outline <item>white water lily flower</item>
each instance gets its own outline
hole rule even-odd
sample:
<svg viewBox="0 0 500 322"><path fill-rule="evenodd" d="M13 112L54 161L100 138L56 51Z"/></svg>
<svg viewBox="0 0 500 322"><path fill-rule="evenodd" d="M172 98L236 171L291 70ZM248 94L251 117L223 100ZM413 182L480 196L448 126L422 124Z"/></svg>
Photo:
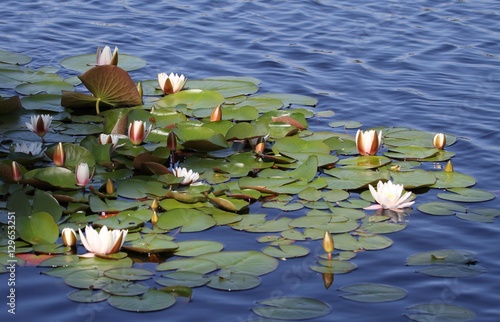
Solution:
<svg viewBox="0 0 500 322"><path fill-rule="evenodd" d="M44 114L42 115L32 115L31 118L31 123L27 122L25 122L26 127L31 131L35 133L40 137L44 137L48 131L52 121L52 117L48 114Z"/></svg>
<svg viewBox="0 0 500 322"><path fill-rule="evenodd" d="M90 172L89 167L87 163L81 163L77 165L75 169L76 183L79 186L85 187L90 181Z"/></svg>
<svg viewBox="0 0 500 322"><path fill-rule="evenodd" d="M182 74L179 76L178 74L170 73L170 76L165 73L159 73L158 76L158 80L160 87L164 94L173 94L178 92L182 90L184 87L187 81L187 77L186 77Z"/></svg>
<svg viewBox="0 0 500 322"><path fill-rule="evenodd" d="M16 143L14 147L14 152L18 153L22 153L35 156L42 154L46 149L42 147L42 143L38 142L34 143L34 142L27 143L23 142L19 143Z"/></svg>
<svg viewBox="0 0 500 322"><path fill-rule="evenodd" d="M81 256L86 257L92 257L96 254L105 255L116 253L119 251L125 241L128 230L110 230L105 226L102 227L98 233L93 227L88 225L85 229L85 234L82 233L81 228L79 231L80 238L83 245L89 253Z"/></svg>
<svg viewBox="0 0 500 322"><path fill-rule="evenodd" d="M152 125L151 125L147 128L147 123L142 121L135 120L129 124L128 131L128 135L133 145L140 145L148 135L152 129Z"/></svg>
<svg viewBox="0 0 500 322"><path fill-rule="evenodd" d="M173 174L177 177L182 177L184 178L180 184L183 185L189 185L195 183L199 178L200 174L191 170L188 171L186 168L176 168L172 170Z"/></svg>
<svg viewBox="0 0 500 322"><path fill-rule="evenodd" d="M391 181L384 182L379 181L377 185L377 190L371 185L368 186L373 197L378 204L363 208L368 210L375 209L389 209L397 211L401 211L402 208L410 207L415 201L408 201L411 196L411 192L406 192L403 196L403 185L395 184Z"/></svg>
<svg viewBox="0 0 500 322"><path fill-rule="evenodd" d="M76 245L76 243L77 239L75 230L67 227L63 229L61 233L61 237L64 245L67 246L71 247Z"/></svg>

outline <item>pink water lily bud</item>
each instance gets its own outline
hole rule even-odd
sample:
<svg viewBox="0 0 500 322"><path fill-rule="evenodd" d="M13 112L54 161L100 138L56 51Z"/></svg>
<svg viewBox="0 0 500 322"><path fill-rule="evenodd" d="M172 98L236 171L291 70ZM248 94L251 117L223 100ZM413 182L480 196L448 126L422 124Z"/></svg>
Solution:
<svg viewBox="0 0 500 322"><path fill-rule="evenodd" d="M446 145L446 137L444 133L436 133L433 138L433 144L435 148L442 150Z"/></svg>
<svg viewBox="0 0 500 322"><path fill-rule="evenodd" d="M69 228L67 227L62 230L61 235L62 241L65 246L71 247L76 245L77 238L76 233L72 228Z"/></svg>
<svg viewBox="0 0 500 322"><path fill-rule="evenodd" d="M42 115L32 115L31 118L31 123L27 122L25 122L26 127L31 131L35 133L40 137L44 137L48 131L52 121L52 117L48 114L44 114Z"/></svg>
<svg viewBox="0 0 500 322"><path fill-rule="evenodd" d="M164 94L173 94L178 92L182 90L184 87L187 81L187 77L186 77L182 74L179 76L178 74L170 73L170 76L165 73L159 73L158 76L158 81L161 89Z"/></svg>
<svg viewBox="0 0 500 322"><path fill-rule="evenodd" d="M373 130L362 132L364 131L358 130L356 134L356 146L359 153L364 156L369 155L375 155L379 149L381 145L382 131L377 132Z"/></svg>
<svg viewBox="0 0 500 322"><path fill-rule="evenodd" d="M63 166L65 161L65 154L63 146L61 142L57 145L57 146L53 156L53 161L56 166Z"/></svg>
<svg viewBox="0 0 500 322"><path fill-rule="evenodd" d="M80 163L75 167L76 181L77 185L80 186L85 187L90 181L90 174L89 167L87 163Z"/></svg>
<svg viewBox="0 0 500 322"><path fill-rule="evenodd" d="M84 257L92 257L96 254L103 255L113 254L118 252L122 246L127 236L128 230L110 230L105 226L101 227L100 231L98 232L91 226L85 226L85 233L84 235L80 229L79 233L82 244L89 253L81 256Z"/></svg>
<svg viewBox="0 0 500 322"><path fill-rule="evenodd" d="M147 126L146 122L140 121L135 120L129 124L128 131L128 135L133 145L140 145L148 135L151 130L152 125L150 125L148 129Z"/></svg>
<svg viewBox="0 0 500 322"><path fill-rule="evenodd" d="M19 165L16 161L12 161L11 168L11 174L13 181L18 182L22 179L22 172Z"/></svg>
<svg viewBox="0 0 500 322"><path fill-rule="evenodd" d="M100 66L101 65L115 65L115 67L118 63L118 47L115 46L113 53L112 54L111 49L109 46L105 46L101 52L101 48L99 45L97 50L96 57L96 65Z"/></svg>

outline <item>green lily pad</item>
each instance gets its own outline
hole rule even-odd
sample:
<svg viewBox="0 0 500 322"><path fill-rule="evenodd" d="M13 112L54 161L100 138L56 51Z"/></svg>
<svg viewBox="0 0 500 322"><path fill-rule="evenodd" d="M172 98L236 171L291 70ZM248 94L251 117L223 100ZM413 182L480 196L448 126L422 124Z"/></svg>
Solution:
<svg viewBox="0 0 500 322"><path fill-rule="evenodd" d="M432 157L438 154L441 150L434 148L429 148L418 146L400 146L398 147L389 147L389 152L385 152L384 155L390 158L398 159L411 160L421 160Z"/></svg>
<svg viewBox="0 0 500 322"><path fill-rule="evenodd" d="M142 235L141 238L128 242L123 245L123 249L140 253L152 254L168 252L172 252L178 249L179 245L176 243L163 237L164 235L149 234L151 235Z"/></svg>
<svg viewBox="0 0 500 322"><path fill-rule="evenodd" d="M338 164L343 165L347 168L362 169L375 169L391 163L391 161L389 158L382 156L358 156L360 157L350 158L344 159L338 162Z"/></svg>
<svg viewBox="0 0 500 322"><path fill-rule="evenodd" d="M330 122L328 125L332 127L343 127L346 129L351 129L360 128L362 125L362 123L357 121L347 120L343 121L338 121Z"/></svg>
<svg viewBox="0 0 500 322"><path fill-rule="evenodd" d="M319 273L334 274L344 274L348 273L357 268L357 265L353 263L346 260L339 260L333 259L335 260L323 260L318 263L321 265L313 265L309 266L311 270Z"/></svg>
<svg viewBox="0 0 500 322"><path fill-rule="evenodd" d="M108 270L104 271L104 276L119 280L128 281L140 281L149 279L155 274L149 270L141 268L115 268Z"/></svg>
<svg viewBox="0 0 500 322"><path fill-rule="evenodd" d="M437 277L453 278L468 277L478 275L483 273L487 271L481 266L479 265L443 265L439 266L432 266L417 270L417 272L422 273L426 275Z"/></svg>
<svg viewBox="0 0 500 322"><path fill-rule="evenodd" d="M215 262L208 259L198 258L187 258L185 259L179 259L167 261L160 264L156 267L157 271L166 271L170 270L185 271L193 272L201 274L206 274L216 270L218 267Z"/></svg>
<svg viewBox="0 0 500 322"><path fill-rule="evenodd" d="M68 294L68 298L73 301L75 302L84 303L96 303L101 302L107 299L112 295L101 290L97 291L91 290L78 290L72 292Z"/></svg>
<svg viewBox="0 0 500 322"><path fill-rule="evenodd" d="M249 95L254 93L258 91L258 85L251 81L247 81L244 77L236 78L237 79L222 76L222 77L197 80L187 80L186 87L190 89L197 89L215 91L220 93L225 97L231 97L241 95Z"/></svg>
<svg viewBox="0 0 500 322"><path fill-rule="evenodd" d="M204 116L209 116L212 110L215 106L220 105L224 102L224 96L215 91L192 89L187 89L164 97L157 101L156 104L160 109L165 108L179 108L183 105L182 112L187 115L192 116L193 110L200 109L205 109L206 111ZM202 117L200 114L198 117Z"/></svg>
<svg viewBox="0 0 500 322"><path fill-rule="evenodd" d="M374 303L396 301L405 298L407 295L407 291L401 288L393 286L383 284L365 283L361 283L357 284L353 284L341 287L339 290L348 293L346 294L341 294L340 296L347 299L359 302L363 302Z"/></svg>
<svg viewBox="0 0 500 322"><path fill-rule="evenodd" d="M438 193L437 196L442 199L451 201L466 202L481 202L491 200L495 198L494 194L488 191L478 189L468 188L452 188L446 190L450 193Z"/></svg>
<svg viewBox="0 0 500 322"><path fill-rule="evenodd" d="M361 188L366 187L370 184L376 183L380 180L389 180L389 173L382 171L377 172L375 171L368 171L356 169L332 168L334 169L324 170L324 174L325 173L335 178L325 178L328 183L328 188L333 189L344 189L348 190Z"/></svg>
<svg viewBox="0 0 500 322"><path fill-rule="evenodd" d="M16 221L16 230L20 237L27 242L31 244L53 244L58 239L59 235L59 229L52 216L45 212L38 212L28 217L18 217Z"/></svg>
<svg viewBox="0 0 500 322"><path fill-rule="evenodd" d="M136 283L125 281L120 281L112 280L111 282L103 287L102 290L113 295L120 296L132 296L139 295L143 294L148 291L149 287L145 284L140 283Z"/></svg>
<svg viewBox="0 0 500 322"><path fill-rule="evenodd" d="M434 172L435 177L436 176L437 180L435 184L430 187L433 188L442 189L459 188L464 188L472 186L476 183L476 179L471 176L464 174L456 172Z"/></svg>
<svg viewBox="0 0 500 322"><path fill-rule="evenodd" d="M443 216L449 215L453 215L457 212L463 212L468 211L466 207L456 203L446 202L431 202L418 205L417 209L422 212L432 215Z"/></svg>
<svg viewBox="0 0 500 322"><path fill-rule="evenodd" d="M168 293L159 290L153 289L149 289L147 292L139 296L112 296L108 298L108 303L115 308L120 309L125 311L140 312L149 312L161 310L165 309L175 304L175 297Z"/></svg>
<svg viewBox="0 0 500 322"><path fill-rule="evenodd" d="M204 275L200 273L189 271L176 271L174 272L168 273L161 275L164 277L155 279L157 283L163 286L179 286L179 285L192 288L201 286L205 285L210 281L210 277Z"/></svg>
<svg viewBox="0 0 500 322"><path fill-rule="evenodd" d="M209 281L206 285L211 288L220 290L231 291L235 291L246 290L254 288L260 285L260 278L256 276L248 274L236 273L228 273L230 274L218 275L212 276Z"/></svg>
<svg viewBox="0 0 500 322"><path fill-rule="evenodd" d="M200 210L192 209L173 209L160 216L160 217L157 223L157 226L162 229L171 230L180 227L182 232L192 232L205 230L212 227L216 224L215 220L211 216L207 215Z"/></svg>
<svg viewBox="0 0 500 322"><path fill-rule="evenodd" d="M437 303L429 303L427 304L421 304L408 307L407 309L413 312L405 314L405 316L413 321L422 322L435 321L458 322L465 322L474 320L476 318L476 314L472 311L466 308L449 304L443 303L435 304Z"/></svg>
<svg viewBox="0 0 500 322"><path fill-rule="evenodd" d="M63 112L64 108L62 108L60 103L61 99L60 93L56 94L48 94L43 93L39 94L28 96L22 98L22 105L25 109L30 110L48 111L55 112Z"/></svg>
<svg viewBox="0 0 500 322"><path fill-rule="evenodd" d="M263 300L257 302L258 305L264 305L264 307L255 307L251 310L258 315L266 318L284 320L303 320L317 318L329 314L331 310L330 306L322 301L310 298L292 297L281 297L277 298L274 298Z"/></svg>
<svg viewBox="0 0 500 322"><path fill-rule="evenodd" d="M263 249L262 252L270 256L278 258L289 258L302 257L308 255L310 251L308 248L302 246L296 245L288 245L279 245L278 247L270 246Z"/></svg>
<svg viewBox="0 0 500 322"><path fill-rule="evenodd" d="M405 189L412 189L426 187L433 185L436 181L436 178L432 172L428 172L420 169L417 169L412 171L395 171L391 172L391 176L395 184L402 184Z"/></svg>
<svg viewBox="0 0 500 322"><path fill-rule="evenodd" d="M96 62L96 54L84 54L66 58L61 61L61 65L62 67L80 72L84 72L91 68ZM141 58L134 56L126 54L119 53L118 66L127 71L137 70L147 65L147 61Z"/></svg>
<svg viewBox="0 0 500 322"><path fill-rule="evenodd" d="M448 249L442 250L436 250L415 254L407 258L406 265L443 265L462 264L466 264L471 263L475 261L475 257L473 253L466 251L462 250Z"/></svg>
<svg viewBox="0 0 500 322"><path fill-rule="evenodd" d="M470 209L465 213L458 212L456 215L458 218L470 221L482 222L486 222L490 223L493 222L496 217L500 216L500 212L498 209L488 208L480 208L476 209Z"/></svg>
<svg viewBox="0 0 500 322"><path fill-rule="evenodd" d="M74 86L63 81L41 81L39 82L19 84L15 89L19 94L24 95L32 95L41 93L52 94L60 94L62 90L70 91L74 91Z"/></svg>
<svg viewBox="0 0 500 322"><path fill-rule="evenodd" d="M38 168L25 173L24 178L25 180L34 179L39 180L52 186L60 188L78 189L81 188L77 186L76 183L75 173L68 169L60 167L48 167L44 168Z"/></svg>
<svg viewBox="0 0 500 322"><path fill-rule="evenodd" d="M180 256L188 256L193 257L209 253L219 252L224 248L223 244L214 241L198 240L194 240L190 241L177 242L179 247L175 254L175 255Z"/></svg>
<svg viewBox="0 0 500 322"><path fill-rule="evenodd" d="M100 289L113 281L111 278L103 276L103 273L98 270L90 269L80 269L70 274L65 277L64 282L70 286L77 288L86 289Z"/></svg>
<svg viewBox="0 0 500 322"><path fill-rule="evenodd" d="M0 62L7 64L13 64L22 65L27 64L33 60L29 56L19 53L9 52L11 51L0 50Z"/></svg>
<svg viewBox="0 0 500 322"><path fill-rule="evenodd" d="M319 101L315 98L308 96L297 94L275 93L265 93L263 94L255 95L252 97L261 99L266 98L277 99L283 102L284 106L295 105L316 106Z"/></svg>
<svg viewBox="0 0 500 322"><path fill-rule="evenodd" d="M278 262L275 258L256 251L221 251L223 252L205 254L197 257L199 258L211 260L217 264L219 268L223 269L231 273L237 273L248 274L256 276L264 275L273 271L277 268Z"/></svg>

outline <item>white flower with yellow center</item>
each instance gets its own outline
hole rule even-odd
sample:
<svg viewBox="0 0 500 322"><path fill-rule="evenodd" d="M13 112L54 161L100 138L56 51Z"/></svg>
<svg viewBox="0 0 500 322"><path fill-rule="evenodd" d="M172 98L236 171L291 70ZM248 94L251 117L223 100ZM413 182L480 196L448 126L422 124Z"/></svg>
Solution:
<svg viewBox="0 0 500 322"><path fill-rule="evenodd" d="M379 181L376 189L371 185L369 185L369 189L373 197L377 204L364 208L368 210L379 209L389 209L399 211L403 208L410 207L415 201L410 201L411 196L411 192L407 192L403 194L403 185L399 184L395 184L391 181L383 182Z"/></svg>

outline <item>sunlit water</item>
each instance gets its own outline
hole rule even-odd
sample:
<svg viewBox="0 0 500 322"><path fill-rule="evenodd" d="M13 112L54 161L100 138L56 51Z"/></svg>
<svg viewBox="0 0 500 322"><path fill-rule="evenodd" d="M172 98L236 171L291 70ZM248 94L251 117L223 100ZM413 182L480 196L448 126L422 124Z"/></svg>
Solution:
<svg viewBox="0 0 500 322"><path fill-rule="evenodd" d="M148 66L131 74L135 79L153 79L159 71L184 73L191 79L229 75L251 76L261 80L261 92L296 93L318 97L317 111L334 110L335 116L310 120L313 130L347 131L327 125L332 121L355 120L363 123L363 128L378 126L403 126L434 132L447 132L459 137L458 143L448 149L457 154L453 160L456 171L474 176L478 181L476 187L489 190L498 195L500 176L498 164L499 153L500 59L500 10L495 0L461 1L318 1L220 1L25 1L4 0L0 12L0 49L28 54L34 58L31 66L58 65L62 58L95 51L98 45L119 46L120 52L142 57L148 61ZM320 299L332 306L332 314L314 321L405 321L405 307L422 303L451 304L467 307L477 314L477 321L498 321L500 317L499 224L467 222L454 217L433 217L414 210L407 229L389 236L395 243L387 250L361 253L352 261L360 267L351 273L337 276L331 288L325 291L321 277L307 268L321 250L319 242L302 243L311 250L311 256L281 262L277 271L262 278L262 284L256 289L229 294L204 287L196 289L191 303L180 300L169 310L145 314L126 313L110 307L106 302L90 305L72 303L65 297L72 289L60 279L39 275L37 268L19 268L17 274L17 313L13 321L111 321L136 319L152 321L244 321L256 317L250 310L258 300L276 296L302 296ZM478 261L488 272L474 277L457 279L434 278L413 272L414 268L403 266L407 257L415 253L444 248L463 249L476 252ZM338 287L361 282L384 283L405 288L409 294L404 300L380 304L357 303L339 298ZM245 237L224 227L207 232L185 236L180 239L210 238L224 243L227 250L259 249L263 246L256 242L257 234ZM4 291L2 291L1 320L7 319ZM500 207L498 200L479 205L483 207ZM0 276L1 290L5 289L7 276ZM436 199L430 196L420 196L418 202Z"/></svg>

